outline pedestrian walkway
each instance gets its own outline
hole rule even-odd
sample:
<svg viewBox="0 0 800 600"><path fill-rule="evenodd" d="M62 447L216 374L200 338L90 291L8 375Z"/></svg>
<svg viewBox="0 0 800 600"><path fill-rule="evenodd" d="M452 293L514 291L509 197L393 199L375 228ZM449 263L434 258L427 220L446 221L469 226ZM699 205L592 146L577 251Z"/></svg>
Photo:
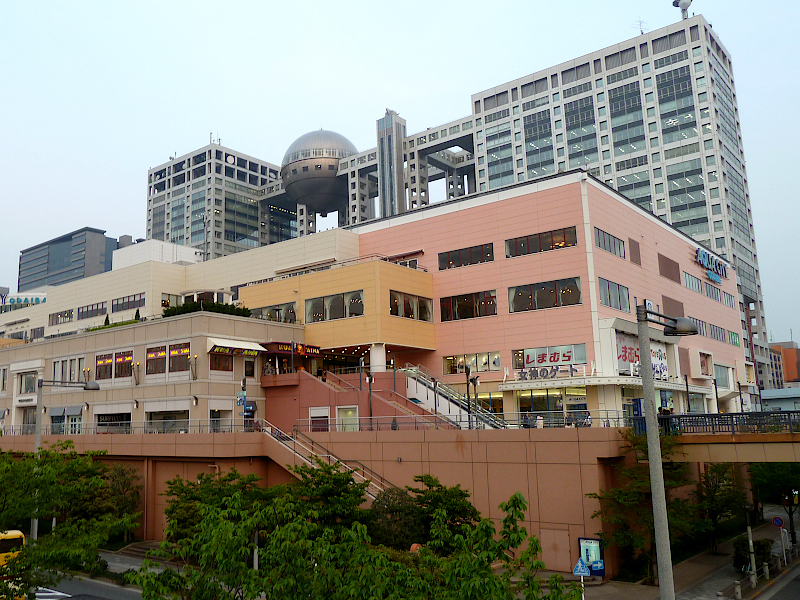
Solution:
<svg viewBox="0 0 800 600"><path fill-rule="evenodd" d="M677 600L704 600L715 599L718 592L728 588L734 581L743 579L742 573L734 569L732 562L733 548L733 539L718 545L719 556L704 552L673 566L673 576ZM657 587L611 581L599 586L587 586L585 596L587 600L654 600L659 598L659 591ZM775 540L774 552L780 551L779 530L769 522L773 516L781 516L785 518L785 513L781 507L767 506L764 512L764 517L768 522L753 529L753 540L768 538Z"/></svg>

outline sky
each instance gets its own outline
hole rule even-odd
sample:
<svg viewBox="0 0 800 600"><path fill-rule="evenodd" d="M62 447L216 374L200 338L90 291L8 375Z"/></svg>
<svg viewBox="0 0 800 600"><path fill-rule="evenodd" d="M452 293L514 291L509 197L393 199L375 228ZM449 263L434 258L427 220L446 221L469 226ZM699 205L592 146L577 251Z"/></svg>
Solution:
<svg viewBox="0 0 800 600"><path fill-rule="evenodd" d="M412 132L470 115L470 95L632 37L677 21L681 16L670 0L562 1L507 0L503 2L447 1L362 2L128 1L3 3L0 36L0 285L16 290L20 250L86 226L102 229L110 236L146 237L146 170L209 143L210 133L225 146L279 165L286 148L303 133L322 128L340 132L362 150L375 147L375 122L389 108L399 112ZM786 131L782 115L797 114L800 4L795 0L775 0L763 3L734 0L696 0L689 10L709 20L732 56L768 329L775 342L800 337L800 267L800 223L795 173L800 157L797 142Z"/></svg>

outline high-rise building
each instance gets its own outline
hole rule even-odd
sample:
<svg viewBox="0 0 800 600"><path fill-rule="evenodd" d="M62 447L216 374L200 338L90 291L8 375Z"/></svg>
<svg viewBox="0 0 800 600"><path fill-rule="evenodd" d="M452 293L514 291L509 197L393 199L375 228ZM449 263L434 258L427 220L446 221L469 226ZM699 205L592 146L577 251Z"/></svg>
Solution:
<svg viewBox="0 0 800 600"><path fill-rule="evenodd" d="M148 170L147 218L147 239L155 239L193 247L201 250L206 260L240 252L297 236L296 209L283 194L281 201L263 202L266 185L279 180L280 167L213 143L188 154L173 157L167 162Z"/></svg>
<svg viewBox="0 0 800 600"><path fill-rule="evenodd" d="M771 368L772 374L772 385L773 389L783 389L785 382L783 368L783 356L781 348L776 348L773 344L770 347Z"/></svg>
<svg viewBox="0 0 800 600"><path fill-rule="evenodd" d="M113 250L132 244L131 236L122 236L119 240L105 236L105 231L86 227L39 244L21 251L19 262L18 293L66 283L111 270Z"/></svg>
<svg viewBox="0 0 800 600"><path fill-rule="evenodd" d="M574 168L581 167L708 248L732 261L738 282L738 304L747 358L755 364L760 388L772 387L770 358L731 56L707 21L698 15L471 95L470 115L413 133L396 111L388 110L376 123L377 146L357 153L339 154L338 167L327 165L348 191L337 206L339 225L353 225L377 217L386 217L477 192L490 191ZM251 177L244 166L230 167L230 177L254 186L261 183L264 201L294 209L276 173L270 179ZM311 207L296 206L298 234L312 233L316 214L299 215ZM696 292L712 296L721 276L709 269L707 280L696 282ZM306 156L332 156L324 139L314 138ZM229 253L223 248L208 254L209 258ZM207 191L213 188L208 177Z"/></svg>
<svg viewBox="0 0 800 600"><path fill-rule="evenodd" d="M779 358L775 358L780 364L782 368L783 384L794 383L800 382L800 346L797 342L790 341L769 344L771 349Z"/></svg>

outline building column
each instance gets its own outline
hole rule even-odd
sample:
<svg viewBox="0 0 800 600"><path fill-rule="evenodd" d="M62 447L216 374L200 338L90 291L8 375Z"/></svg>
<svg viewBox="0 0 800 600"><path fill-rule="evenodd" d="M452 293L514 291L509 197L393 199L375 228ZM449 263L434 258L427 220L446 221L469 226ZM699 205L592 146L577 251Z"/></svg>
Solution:
<svg viewBox="0 0 800 600"><path fill-rule="evenodd" d="M374 373L377 372L386 372L386 353L385 344L381 343L373 343L370 347L370 371Z"/></svg>

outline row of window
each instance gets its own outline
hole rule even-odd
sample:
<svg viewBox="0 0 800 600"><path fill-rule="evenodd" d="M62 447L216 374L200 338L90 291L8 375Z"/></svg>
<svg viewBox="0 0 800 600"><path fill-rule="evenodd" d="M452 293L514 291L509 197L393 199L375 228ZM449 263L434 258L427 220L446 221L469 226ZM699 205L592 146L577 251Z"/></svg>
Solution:
<svg viewBox="0 0 800 600"><path fill-rule="evenodd" d="M358 290L349 292L308 299L305 301L306 323L310 323L327 321L364 315L363 290Z"/></svg>
<svg viewBox="0 0 800 600"><path fill-rule="evenodd" d="M494 261L493 246L492 242L467 248L439 253L438 258L439 270L443 270Z"/></svg>
<svg viewBox="0 0 800 600"><path fill-rule="evenodd" d="M727 331L723 328L700 320L690 316L688 318L694 323L698 330L698 334L706 337L710 337L718 341L739 347L741 342L739 334L731 331Z"/></svg>
<svg viewBox="0 0 800 600"><path fill-rule="evenodd" d="M142 307L145 305L145 293L137 294L123 297L112 300L112 312L117 312ZM77 309L77 319L80 320L86 319L107 314L107 302L102 302L84 306ZM75 310L73 308L49 314L48 325L53 326L73 321Z"/></svg>
<svg viewBox="0 0 800 600"><path fill-rule="evenodd" d="M471 373L479 372L500 371L501 367L500 354L497 350L493 352L487 352L449 356L443 357L443 373L447 375L451 374L465 373L465 367L469 366Z"/></svg>
<svg viewBox="0 0 800 600"><path fill-rule="evenodd" d="M706 296L718 302L722 302L730 308L736 308L737 303L735 297L727 292L723 291L716 287L686 272L683 272L683 282L685 287L691 290L701 294L705 292Z"/></svg>
<svg viewBox="0 0 800 600"><path fill-rule="evenodd" d="M433 300L424 297L397 291L390 290L390 315L396 316L429 322L433 322Z"/></svg>
<svg viewBox="0 0 800 600"><path fill-rule="evenodd" d="M149 375L167 372L167 358L169 358L169 373L188 371L190 367L190 343L183 343L147 348L146 353L145 373ZM122 351L113 353L97 354L96 359L95 380L103 380L132 377L133 372L133 351Z"/></svg>
<svg viewBox="0 0 800 600"><path fill-rule="evenodd" d="M506 251L506 257L508 258L553 250L577 245L576 226L560 229L513 238L505 241Z"/></svg>
<svg viewBox="0 0 800 600"><path fill-rule="evenodd" d="M624 259L626 257L625 250L625 245L624 241L595 227L594 229L595 237L595 243L597 247L611 253Z"/></svg>
<svg viewBox="0 0 800 600"><path fill-rule="evenodd" d="M629 291L627 287L607 280L599 277L600 299L601 305L605 306L626 312L630 312Z"/></svg>

